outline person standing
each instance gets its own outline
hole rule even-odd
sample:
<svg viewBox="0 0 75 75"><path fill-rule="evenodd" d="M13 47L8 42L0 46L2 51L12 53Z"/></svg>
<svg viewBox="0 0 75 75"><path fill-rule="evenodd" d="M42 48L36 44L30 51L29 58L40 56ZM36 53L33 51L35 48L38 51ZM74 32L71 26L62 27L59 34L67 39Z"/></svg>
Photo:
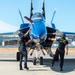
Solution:
<svg viewBox="0 0 75 75"><path fill-rule="evenodd" d="M57 39L53 38L49 38L49 40L58 41L58 43L59 43L54 56L52 62L52 67L53 67L56 60L59 55L60 57L60 71L63 71L64 58L65 50L65 46L66 48L66 55L68 55L68 40L67 42L66 37L64 33L61 37L62 38Z"/></svg>
<svg viewBox="0 0 75 75"><path fill-rule="evenodd" d="M28 66L27 65L27 54L26 45L31 41L30 37L28 41L27 39L29 38L27 37L30 30L28 30L24 35L20 30L19 37L20 35L19 45L20 57L20 65L19 63L20 70L23 70L22 65L22 61L24 56L24 68L28 70L29 70Z"/></svg>

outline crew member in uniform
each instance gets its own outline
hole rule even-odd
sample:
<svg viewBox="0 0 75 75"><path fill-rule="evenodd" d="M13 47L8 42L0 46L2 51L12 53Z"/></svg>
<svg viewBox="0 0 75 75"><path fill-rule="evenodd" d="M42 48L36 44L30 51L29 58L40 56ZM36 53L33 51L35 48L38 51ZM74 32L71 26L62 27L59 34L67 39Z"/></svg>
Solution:
<svg viewBox="0 0 75 75"><path fill-rule="evenodd" d="M61 34L61 38L57 39L53 38L49 38L49 40L58 41L59 45L58 43L58 48L56 50L52 63L52 67L53 67L56 60L59 55L60 57L60 71L63 71L63 66L64 60L65 48L66 46L66 55L68 55L68 41L64 38L66 37L64 33L62 36Z"/></svg>
<svg viewBox="0 0 75 75"><path fill-rule="evenodd" d="M27 65L27 53L26 46L31 40L31 39L27 37L29 33L30 29L24 34L20 31L19 36L20 36L19 45L20 57L20 62L19 67L20 65L20 70L23 70L22 65L22 61L24 56L24 68L28 70L29 70L28 66Z"/></svg>

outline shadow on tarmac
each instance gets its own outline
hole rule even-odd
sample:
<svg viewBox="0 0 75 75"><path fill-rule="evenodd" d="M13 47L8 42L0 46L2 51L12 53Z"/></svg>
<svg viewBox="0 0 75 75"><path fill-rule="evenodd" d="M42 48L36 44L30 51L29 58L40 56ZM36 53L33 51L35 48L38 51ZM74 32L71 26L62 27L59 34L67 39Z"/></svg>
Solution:
<svg viewBox="0 0 75 75"><path fill-rule="evenodd" d="M43 60L43 65L44 69L43 69L38 66L37 69L36 69L32 67L29 67L33 69L29 70L30 71L51 71L47 69L45 69L45 67L49 67L52 71L63 73L67 73L75 70L75 59L66 59L64 60L63 71L60 71L60 65L59 61L56 61L53 67L51 67L51 65L52 59L49 59L47 58ZM1 63L1 61L4 62L2 61L7 62L18 62L20 61L12 60L0 60ZM33 64L33 59L29 59L28 62L32 62ZM35 66L36 66L36 65L35 64Z"/></svg>
<svg viewBox="0 0 75 75"><path fill-rule="evenodd" d="M60 61L56 61L53 67L51 65L52 59L50 60L48 59L47 61L45 58L44 63L44 64L47 68L48 67L52 68L50 69L57 72L60 72L65 73L70 72L75 70L75 59L66 59L64 60L63 71L60 71Z"/></svg>

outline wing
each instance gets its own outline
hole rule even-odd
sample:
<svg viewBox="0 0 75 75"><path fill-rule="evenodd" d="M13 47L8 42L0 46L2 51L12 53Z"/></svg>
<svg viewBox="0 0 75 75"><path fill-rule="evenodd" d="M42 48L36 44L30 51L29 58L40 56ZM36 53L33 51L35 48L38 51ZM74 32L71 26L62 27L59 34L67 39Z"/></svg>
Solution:
<svg viewBox="0 0 75 75"><path fill-rule="evenodd" d="M19 39L18 32L20 32L20 31L24 33L26 33L29 29L29 27L30 29L29 24L21 24L20 27L20 29L15 32L10 32L4 33L0 33L0 39L1 37L0 41L4 42L8 41L8 42L16 40L17 42Z"/></svg>
<svg viewBox="0 0 75 75"><path fill-rule="evenodd" d="M14 32L10 32L0 33L0 37L11 37L18 36L18 34L19 30L18 30Z"/></svg>
<svg viewBox="0 0 75 75"><path fill-rule="evenodd" d="M67 36L75 36L75 32L61 32Z"/></svg>

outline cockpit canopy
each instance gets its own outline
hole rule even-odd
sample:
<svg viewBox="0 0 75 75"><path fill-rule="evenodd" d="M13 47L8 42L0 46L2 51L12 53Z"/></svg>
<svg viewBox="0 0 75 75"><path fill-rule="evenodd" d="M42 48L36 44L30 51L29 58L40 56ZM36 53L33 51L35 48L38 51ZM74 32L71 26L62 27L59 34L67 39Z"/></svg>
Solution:
<svg viewBox="0 0 75 75"><path fill-rule="evenodd" d="M38 19L40 19L44 20L44 16L40 13L38 12L34 14L33 13L32 20Z"/></svg>

